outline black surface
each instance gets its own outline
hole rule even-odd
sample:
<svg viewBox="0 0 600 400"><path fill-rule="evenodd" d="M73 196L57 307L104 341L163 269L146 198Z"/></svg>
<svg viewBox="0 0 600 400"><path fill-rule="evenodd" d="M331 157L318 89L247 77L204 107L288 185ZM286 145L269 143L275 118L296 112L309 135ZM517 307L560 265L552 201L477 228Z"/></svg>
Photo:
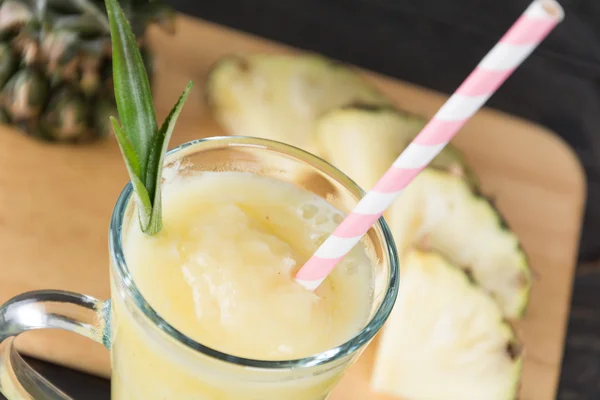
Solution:
<svg viewBox="0 0 600 400"><path fill-rule="evenodd" d="M76 400L106 400L110 399L110 381L52 364L29 358L26 358L29 364L51 382L68 395L73 397ZM0 399L5 400L5 397L0 394ZM39 400L45 399L35 399Z"/></svg>
<svg viewBox="0 0 600 400"><path fill-rule="evenodd" d="M168 0L180 10L213 21L300 47L317 51L335 58L448 93L452 92L527 5L529 0L266 0L259 1L240 0ZM586 260L600 258L600 0L563 0L568 17L535 53L492 98L488 105L540 123L559 133L577 152L586 169L589 186L589 198L581 257ZM600 267L588 264L578 268L564 362L558 399L563 400L595 400L600 398ZM109 382L39 362L36 367L59 386L79 400L109 399Z"/></svg>

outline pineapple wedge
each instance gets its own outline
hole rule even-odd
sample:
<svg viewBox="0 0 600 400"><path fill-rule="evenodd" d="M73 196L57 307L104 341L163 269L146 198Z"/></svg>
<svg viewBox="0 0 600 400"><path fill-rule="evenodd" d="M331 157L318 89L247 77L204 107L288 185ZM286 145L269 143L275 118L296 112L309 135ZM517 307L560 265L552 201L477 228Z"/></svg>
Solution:
<svg viewBox="0 0 600 400"><path fill-rule="evenodd" d="M353 104L337 108L326 113L316 122L316 140L320 155L345 173L365 190L369 190L385 172L425 125L427 121L421 117L398 111L390 107ZM477 187L477 178L466 164L460 152L451 145L447 145L433 161L431 165L444 169L465 177L473 186Z"/></svg>
<svg viewBox="0 0 600 400"><path fill-rule="evenodd" d="M516 319L523 315L527 302L532 279L526 256L521 247L518 237L508 229L500 214L487 199L474 193L464 179L439 169L425 168L405 190L388 211L386 217L390 224L400 257L409 252L412 247L430 249L440 253L451 262L468 272L480 286L490 294L497 301L506 317Z"/></svg>
<svg viewBox="0 0 600 400"><path fill-rule="evenodd" d="M391 315L380 336L372 380L372 387L374 391L390 394L406 400L511 400L515 398L521 367L520 347L511 327L503 321L502 313L494 301L470 281L467 275L437 254L414 250L404 258L398 298Z"/></svg>
<svg viewBox="0 0 600 400"><path fill-rule="evenodd" d="M287 143L312 153L317 153L314 141L314 120L325 111L343 105L355 102L370 104L389 104L389 100L366 82L351 69L339 63L318 55L285 55L252 54L243 56L230 56L220 59L208 75L206 97L216 119L230 134L260 137Z"/></svg>

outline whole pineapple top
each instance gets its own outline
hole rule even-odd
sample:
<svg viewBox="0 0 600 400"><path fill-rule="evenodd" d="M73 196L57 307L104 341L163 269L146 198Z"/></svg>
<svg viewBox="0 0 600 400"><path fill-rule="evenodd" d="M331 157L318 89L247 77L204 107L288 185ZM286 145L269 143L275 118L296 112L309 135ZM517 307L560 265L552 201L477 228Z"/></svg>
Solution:
<svg viewBox="0 0 600 400"><path fill-rule="evenodd" d="M116 115L112 83L111 46L110 32L104 2L100 0L0 0L0 84L1 90L0 121L16 125L28 134L49 140L66 141L82 141L110 133L108 115ZM173 31L173 12L162 3L144 0L124 0L120 3L137 38L142 38L149 23L157 23L168 31ZM149 56L141 39L139 44L146 63L146 68L151 69Z"/></svg>

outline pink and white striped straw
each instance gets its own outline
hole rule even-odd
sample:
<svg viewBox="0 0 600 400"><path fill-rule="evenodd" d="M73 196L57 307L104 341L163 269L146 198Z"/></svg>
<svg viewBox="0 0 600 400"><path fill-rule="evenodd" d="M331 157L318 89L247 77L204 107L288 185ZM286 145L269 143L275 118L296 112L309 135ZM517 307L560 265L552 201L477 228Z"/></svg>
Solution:
<svg viewBox="0 0 600 400"><path fill-rule="evenodd" d="M310 290L315 290L341 260L359 241L376 222L413 179L431 162L456 134L460 129L485 103L498 88L533 51L564 17L564 13L560 5L554 0L535 0L484 58L456 91L441 108L413 141L401 154L383 176L361 200L354 209L298 272L295 278L298 283Z"/></svg>

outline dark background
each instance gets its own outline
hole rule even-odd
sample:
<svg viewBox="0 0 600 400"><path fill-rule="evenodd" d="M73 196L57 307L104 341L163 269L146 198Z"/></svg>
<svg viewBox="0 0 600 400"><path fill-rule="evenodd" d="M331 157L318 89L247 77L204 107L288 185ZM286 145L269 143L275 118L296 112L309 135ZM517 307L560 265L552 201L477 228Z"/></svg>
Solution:
<svg viewBox="0 0 600 400"><path fill-rule="evenodd" d="M329 56L446 93L452 92L528 5L528 0L220 0L166 0L180 11L222 24L302 48L317 51ZM558 400L600 400L600 280L600 265L593 261L600 259L600 0L561 0L566 12L566 19L488 102L489 106L535 121L558 133L575 149L585 167L588 183L588 201L571 315ZM80 400L109 399L109 383L41 363L35 364L49 379Z"/></svg>

